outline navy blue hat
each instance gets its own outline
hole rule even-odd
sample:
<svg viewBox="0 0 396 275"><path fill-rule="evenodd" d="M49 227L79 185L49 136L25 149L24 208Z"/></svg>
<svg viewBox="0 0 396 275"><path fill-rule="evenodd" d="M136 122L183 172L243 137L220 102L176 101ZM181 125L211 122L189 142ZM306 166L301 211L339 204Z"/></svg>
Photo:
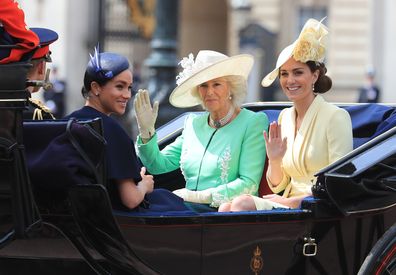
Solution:
<svg viewBox="0 0 396 275"><path fill-rule="evenodd" d="M49 45L58 39L58 34L54 31L49 29L43 28L30 28L39 38L39 47L35 52L32 57L32 59L34 59L45 58L47 62L51 62L52 61L50 55L51 53L49 49Z"/></svg>
<svg viewBox="0 0 396 275"><path fill-rule="evenodd" d="M90 55L90 60L87 66L86 73L92 76L94 79L103 80L111 79L123 71L128 69L130 65L128 59L121 55L115 53L107 52L99 53L96 47L95 50L94 56Z"/></svg>

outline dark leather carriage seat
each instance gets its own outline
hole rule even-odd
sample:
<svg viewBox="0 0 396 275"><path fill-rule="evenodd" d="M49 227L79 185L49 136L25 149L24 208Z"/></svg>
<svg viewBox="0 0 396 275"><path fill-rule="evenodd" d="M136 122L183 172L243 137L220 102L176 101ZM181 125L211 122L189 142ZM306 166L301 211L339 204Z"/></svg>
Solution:
<svg viewBox="0 0 396 275"><path fill-rule="evenodd" d="M351 117L353 130L353 143L354 149L362 145L375 137L396 126L396 107L392 107L374 103L372 104L363 104L341 107L347 110ZM271 194L272 192L269 187L266 179L267 161L266 161L259 189L259 195ZM262 112L266 113L270 122L277 121L280 110L265 110Z"/></svg>
<svg viewBox="0 0 396 275"><path fill-rule="evenodd" d="M346 107L345 108L349 113L352 120L354 144L354 149L362 145L377 136L396 126L396 107L392 107L384 105L378 104L364 104Z"/></svg>
<svg viewBox="0 0 396 275"><path fill-rule="evenodd" d="M102 126L102 121L98 119L84 121L60 120L24 121L23 128L23 140L25 148L26 162L36 199L39 204L46 208L53 207L57 204L65 200L70 187L80 184L90 184L94 183L105 184L105 142L102 136L103 131Z"/></svg>

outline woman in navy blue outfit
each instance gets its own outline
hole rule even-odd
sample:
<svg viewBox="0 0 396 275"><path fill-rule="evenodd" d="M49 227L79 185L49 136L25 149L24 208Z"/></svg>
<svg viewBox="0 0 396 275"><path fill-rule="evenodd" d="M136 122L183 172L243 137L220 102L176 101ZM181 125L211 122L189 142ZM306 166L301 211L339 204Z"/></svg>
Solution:
<svg viewBox="0 0 396 275"><path fill-rule="evenodd" d="M113 53L105 52L100 54L96 48L95 53L91 58L87 66L84 78L84 86L81 93L86 100L85 106L79 110L73 112L65 118L87 119L101 117L103 122L104 136L107 143L106 148L106 159L108 183L107 184L111 199L114 207L120 209L126 208L131 209L135 208L144 201L145 195L153 191L154 183L153 176L149 175L145 175L146 169L140 166L137 160L133 142L125 131L117 121L109 116L112 114L120 115L124 114L128 102L131 98L132 73L129 67L129 61L123 56Z"/></svg>

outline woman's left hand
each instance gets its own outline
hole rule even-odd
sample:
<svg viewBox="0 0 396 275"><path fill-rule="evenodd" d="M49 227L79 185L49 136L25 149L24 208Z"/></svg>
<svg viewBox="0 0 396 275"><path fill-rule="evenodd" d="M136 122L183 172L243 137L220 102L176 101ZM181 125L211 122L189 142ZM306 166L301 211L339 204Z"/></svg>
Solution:
<svg viewBox="0 0 396 275"><path fill-rule="evenodd" d="M142 167L140 173L140 175L142 179L137 185L138 189L140 189L142 192L143 196L146 194L150 193L153 191L154 187L154 180L152 175L146 175L146 168L144 167Z"/></svg>

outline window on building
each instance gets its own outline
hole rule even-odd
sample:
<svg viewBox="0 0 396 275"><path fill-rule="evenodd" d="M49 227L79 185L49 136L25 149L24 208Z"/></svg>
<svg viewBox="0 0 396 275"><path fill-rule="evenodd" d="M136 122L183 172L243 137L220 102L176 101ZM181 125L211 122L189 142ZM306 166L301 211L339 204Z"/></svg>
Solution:
<svg viewBox="0 0 396 275"><path fill-rule="evenodd" d="M328 15L327 7L321 6L302 6L304 7L300 7L299 14L299 21L296 31L295 29L296 35L296 36L299 34L305 23L309 18L313 18L319 20L320 20ZM329 25L329 21L328 23L329 18L327 17L325 20L325 25Z"/></svg>

